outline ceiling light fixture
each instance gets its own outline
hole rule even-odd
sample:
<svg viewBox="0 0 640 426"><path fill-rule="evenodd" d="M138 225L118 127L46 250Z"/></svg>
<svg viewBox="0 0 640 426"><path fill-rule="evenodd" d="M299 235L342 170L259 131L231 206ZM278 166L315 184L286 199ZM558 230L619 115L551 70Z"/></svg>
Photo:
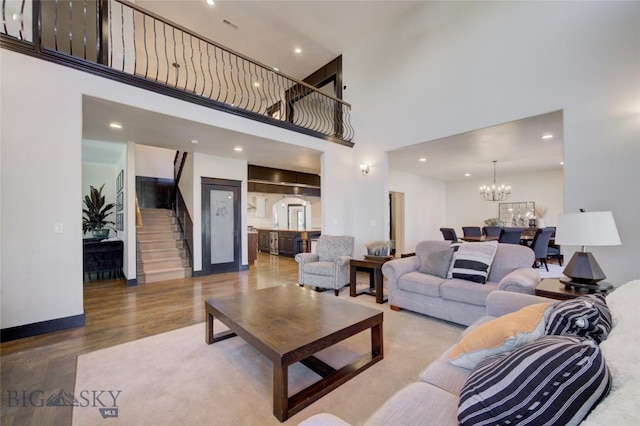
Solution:
<svg viewBox="0 0 640 426"><path fill-rule="evenodd" d="M493 160L493 185L490 187L484 185L480 187L480 192L481 198L487 201L501 201L505 200L509 197L511 188L512 187L504 185L496 186L496 166L497 160Z"/></svg>
<svg viewBox="0 0 640 426"><path fill-rule="evenodd" d="M243 150L243 148L241 147L236 147L233 149L237 152L242 152Z"/></svg>
<svg viewBox="0 0 640 426"><path fill-rule="evenodd" d="M464 176L467 177L471 176L471 174L469 173L465 173Z"/></svg>
<svg viewBox="0 0 640 426"><path fill-rule="evenodd" d="M193 144L198 144L199 142L198 140L194 139L192 139L191 142Z"/></svg>
<svg viewBox="0 0 640 426"><path fill-rule="evenodd" d="M118 123L112 122L114 123L110 123L110 127L113 128L118 129L122 129L122 125L121 125Z"/></svg>
<svg viewBox="0 0 640 426"><path fill-rule="evenodd" d="M360 169L363 175L365 175L369 173L369 165L365 163L361 163L363 164L360 164Z"/></svg>
<svg viewBox="0 0 640 426"><path fill-rule="evenodd" d="M546 134L542 136L542 139L549 139L553 138L553 135L551 134Z"/></svg>
<svg viewBox="0 0 640 426"><path fill-rule="evenodd" d="M208 0L206 1L208 5L213 6L215 4L214 0Z"/></svg>
<svg viewBox="0 0 640 426"><path fill-rule="evenodd" d="M302 49L300 48L296 48L295 51L296 54L298 54L302 53Z"/></svg>
<svg viewBox="0 0 640 426"><path fill-rule="evenodd" d="M426 158L423 157L418 159L420 160L418 161L422 162L426 162Z"/></svg>

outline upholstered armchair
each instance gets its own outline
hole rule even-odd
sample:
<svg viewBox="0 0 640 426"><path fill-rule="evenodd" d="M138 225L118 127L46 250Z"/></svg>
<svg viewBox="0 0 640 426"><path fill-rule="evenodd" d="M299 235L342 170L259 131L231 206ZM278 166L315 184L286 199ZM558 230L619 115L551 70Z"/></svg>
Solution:
<svg viewBox="0 0 640 426"><path fill-rule="evenodd" d="M352 258L354 249L354 237L348 236L341 236L321 235L316 245L316 253L300 253L295 256L295 260L299 265L299 286L308 285L325 289L333 289L337 297L340 289L349 284L350 260Z"/></svg>

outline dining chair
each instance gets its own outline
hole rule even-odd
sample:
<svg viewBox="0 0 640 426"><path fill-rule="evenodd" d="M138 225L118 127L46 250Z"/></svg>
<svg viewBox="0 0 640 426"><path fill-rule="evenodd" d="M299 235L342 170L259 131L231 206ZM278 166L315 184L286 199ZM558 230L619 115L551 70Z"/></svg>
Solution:
<svg viewBox="0 0 640 426"><path fill-rule="evenodd" d="M478 226L463 226L462 228L464 237L481 237L482 235L481 228Z"/></svg>
<svg viewBox="0 0 640 426"><path fill-rule="evenodd" d="M518 227L505 227L501 229L498 241L500 243L516 244L520 244L521 237L524 230L524 228Z"/></svg>
<svg viewBox="0 0 640 426"><path fill-rule="evenodd" d="M548 244L547 253L547 257L550 258L557 258L560 266L564 266L562 264L563 256L560 251L560 246L556 245L554 241L555 234L556 230L556 227L547 227L552 229L553 231L551 235L551 237Z"/></svg>
<svg viewBox="0 0 640 426"><path fill-rule="evenodd" d="M539 260L545 267L548 272L549 269L546 261L547 259L547 251L550 238L554 230L548 227L546 228L540 228L537 230L530 247L534 251L535 255L535 262L533 267L538 267Z"/></svg>
<svg viewBox="0 0 640 426"><path fill-rule="evenodd" d="M499 237L501 232L502 227L498 226L486 226L482 228L482 230L483 234L487 237Z"/></svg>
<svg viewBox="0 0 640 426"><path fill-rule="evenodd" d="M455 229L451 228L440 228L441 233L442 232L444 239L449 241L458 242L458 238L456 234Z"/></svg>

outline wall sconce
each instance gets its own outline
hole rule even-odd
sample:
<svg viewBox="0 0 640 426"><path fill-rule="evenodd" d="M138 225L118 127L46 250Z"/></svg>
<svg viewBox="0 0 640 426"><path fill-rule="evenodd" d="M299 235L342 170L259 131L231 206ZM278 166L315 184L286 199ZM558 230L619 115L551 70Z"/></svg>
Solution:
<svg viewBox="0 0 640 426"><path fill-rule="evenodd" d="M361 163L363 164L360 164L360 169L363 175L365 175L369 173L369 165L365 163Z"/></svg>

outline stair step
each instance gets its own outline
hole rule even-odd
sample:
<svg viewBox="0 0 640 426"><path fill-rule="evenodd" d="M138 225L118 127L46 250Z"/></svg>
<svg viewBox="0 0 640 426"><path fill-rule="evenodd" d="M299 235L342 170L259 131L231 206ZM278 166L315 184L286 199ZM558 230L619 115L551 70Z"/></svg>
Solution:
<svg viewBox="0 0 640 426"><path fill-rule="evenodd" d="M149 217L142 217L143 228L150 225L154 225L171 224L176 223L175 217L153 216Z"/></svg>
<svg viewBox="0 0 640 426"><path fill-rule="evenodd" d="M174 240L178 240L182 237L179 232L166 231L154 232L153 231L147 232L142 229L137 232L138 242L160 241L173 239Z"/></svg>
<svg viewBox="0 0 640 426"><path fill-rule="evenodd" d="M166 240L142 241L138 241L138 248L140 251L144 251L160 249L179 248L182 246L182 242L174 239L168 239Z"/></svg>
<svg viewBox="0 0 640 426"><path fill-rule="evenodd" d="M141 207L140 212L143 217L160 216L172 216L173 214L173 210L169 209L164 209L146 208L142 208Z"/></svg>
<svg viewBox="0 0 640 426"><path fill-rule="evenodd" d="M138 282L143 284L147 283L163 281L177 279L182 279L186 277L187 271L183 268L167 268L138 274Z"/></svg>
<svg viewBox="0 0 640 426"><path fill-rule="evenodd" d="M167 269L174 268L183 268L182 258L176 257L174 258L147 260L143 262L137 262L137 270L140 272L147 272Z"/></svg>
<svg viewBox="0 0 640 426"><path fill-rule="evenodd" d="M153 232L179 232L179 228L177 223L153 224L147 224L145 223L142 228L138 228L138 232L146 233Z"/></svg>
<svg viewBox="0 0 640 426"><path fill-rule="evenodd" d="M170 247L172 248L151 249L143 250L139 250L139 254L138 259L142 261L171 258L178 258L183 257L181 252L185 251L177 248L177 247Z"/></svg>

